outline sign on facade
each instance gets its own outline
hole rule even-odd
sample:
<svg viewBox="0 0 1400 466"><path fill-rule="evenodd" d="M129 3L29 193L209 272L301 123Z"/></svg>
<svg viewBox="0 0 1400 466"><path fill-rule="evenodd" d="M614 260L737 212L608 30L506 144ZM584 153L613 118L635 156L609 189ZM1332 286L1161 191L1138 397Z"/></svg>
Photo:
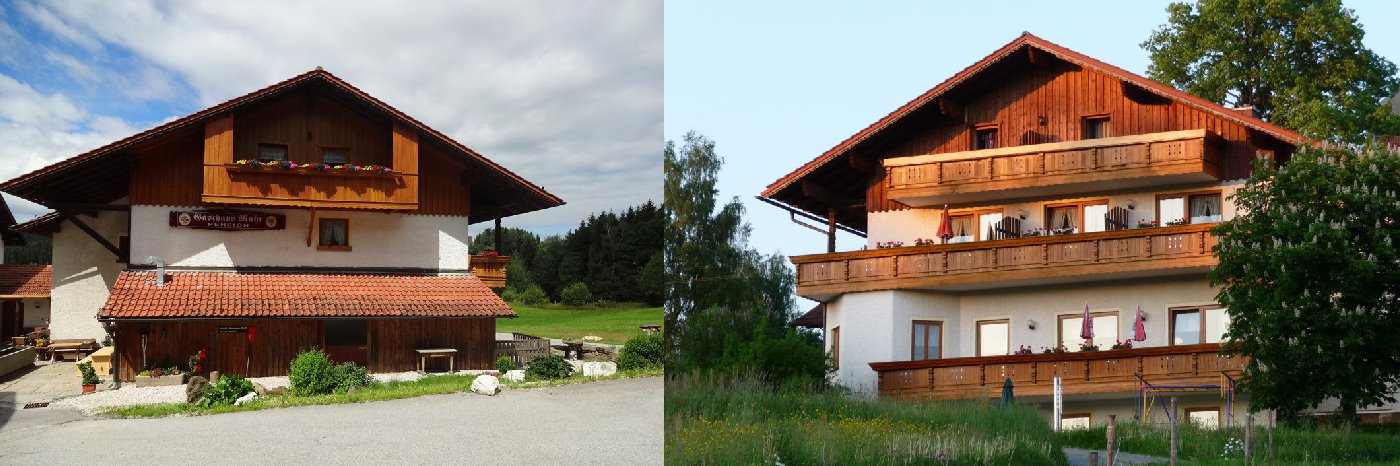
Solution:
<svg viewBox="0 0 1400 466"><path fill-rule="evenodd" d="M249 333L249 326L219 326L218 329L218 333Z"/></svg>
<svg viewBox="0 0 1400 466"><path fill-rule="evenodd" d="M170 211L169 225L172 227L234 231L279 230L285 229L285 215L255 212L225 211Z"/></svg>

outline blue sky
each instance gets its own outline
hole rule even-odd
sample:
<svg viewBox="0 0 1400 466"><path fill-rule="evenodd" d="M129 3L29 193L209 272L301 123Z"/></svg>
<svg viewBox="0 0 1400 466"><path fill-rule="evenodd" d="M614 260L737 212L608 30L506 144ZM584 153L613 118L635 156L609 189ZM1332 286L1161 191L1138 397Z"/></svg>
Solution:
<svg viewBox="0 0 1400 466"><path fill-rule="evenodd" d="M1144 76L1150 59L1139 44L1166 20L1166 1L863 2L823 1L744 2L740 1L671 1L666 3L665 137L678 142L687 131L696 130L716 142L716 150L726 161L719 184L721 198L740 197L754 231L749 243L762 252L793 255L825 252L825 236L793 224L785 211L753 199L764 187L1027 31L1050 41ZM1400 63L1400 3L1389 1L1346 1L1366 30L1365 45L1391 61ZM837 250L860 249L864 238L840 232Z"/></svg>
<svg viewBox="0 0 1400 466"><path fill-rule="evenodd" d="M320 66L567 200L566 206L505 219L505 224L548 234L564 232L592 212L623 209L649 200L660 202L662 115L662 5L650 0L518 1L467 0L416 4L412 9L389 2L318 0L305 1L167 2L152 0L43 2L22 0L0 2L0 179L9 179ZM22 222L46 209L8 195L6 200Z"/></svg>

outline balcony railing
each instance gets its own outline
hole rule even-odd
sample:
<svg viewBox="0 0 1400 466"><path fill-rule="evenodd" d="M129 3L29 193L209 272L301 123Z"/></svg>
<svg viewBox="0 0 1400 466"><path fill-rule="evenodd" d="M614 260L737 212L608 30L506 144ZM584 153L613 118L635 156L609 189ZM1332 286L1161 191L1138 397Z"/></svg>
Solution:
<svg viewBox="0 0 1400 466"><path fill-rule="evenodd" d="M469 257L469 266L472 272L485 284L491 288L504 288L506 285L506 267L510 260L509 256L491 256L473 255Z"/></svg>
<svg viewBox="0 0 1400 466"><path fill-rule="evenodd" d="M1011 378L1017 396L1052 395L1054 377L1059 374L1066 394L1129 392L1137 390L1144 381L1155 386L1180 385L1222 385L1223 374L1239 381L1247 358L1240 356L1222 356L1220 343L1087 352L955 358L935 360L869 363L878 374L880 396L907 399L945 399L999 396L1005 379Z"/></svg>
<svg viewBox="0 0 1400 466"><path fill-rule="evenodd" d="M1174 269L1198 269L1214 265L1216 261L1211 251L1218 240L1208 231L1217 224L1188 225L1048 236L940 245L905 247L791 257L797 269L797 290L799 295L810 297L848 292L911 288L938 288L943 287L984 288L1091 275L1148 271L1169 272Z"/></svg>
<svg viewBox="0 0 1400 466"><path fill-rule="evenodd" d="M404 211L418 209L418 180L416 175L395 173L352 172L251 168L233 164L206 166L203 200L212 203L281 206L370 209Z"/></svg>
<svg viewBox="0 0 1400 466"><path fill-rule="evenodd" d="M890 198L914 206L940 205L1058 194L1219 180L1219 137L1207 130L1202 129L1042 144L888 159L884 161Z"/></svg>

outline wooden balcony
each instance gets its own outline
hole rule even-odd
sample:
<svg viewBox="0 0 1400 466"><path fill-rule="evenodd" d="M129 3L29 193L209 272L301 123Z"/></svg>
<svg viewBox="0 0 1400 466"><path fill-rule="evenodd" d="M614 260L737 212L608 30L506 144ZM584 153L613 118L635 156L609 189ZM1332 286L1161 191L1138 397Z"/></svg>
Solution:
<svg viewBox="0 0 1400 466"><path fill-rule="evenodd" d="M935 360L870 363L870 367L878 372L880 396L903 399L949 399L999 396L1006 377L1012 379L1016 396L1047 396L1053 394L1053 378L1059 374L1066 394L1136 392L1142 381L1158 386L1171 385L1223 385L1222 373L1238 381L1247 358L1238 356L1228 357L1219 355L1221 344L1201 344L1087 352L955 358Z"/></svg>
<svg viewBox="0 0 1400 466"><path fill-rule="evenodd" d="M1029 145L888 159L884 161L890 198L912 206L956 205L997 200L1028 198L1220 180L1219 137L1207 130L1199 129L1065 142Z"/></svg>
<svg viewBox="0 0 1400 466"><path fill-rule="evenodd" d="M1217 262L1211 251L1218 240L1208 231L1217 224L1188 225L925 246L906 247L799 256L790 258L797 268L797 291L799 295L820 300L840 293L897 289L939 289L954 290L983 289L1069 282L1084 279L1202 273Z"/></svg>
<svg viewBox="0 0 1400 466"><path fill-rule="evenodd" d="M485 284L491 288L504 288L506 285L506 265L510 262L510 257L506 256L491 256L473 255L469 257L469 266L472 272Z"/></svg>

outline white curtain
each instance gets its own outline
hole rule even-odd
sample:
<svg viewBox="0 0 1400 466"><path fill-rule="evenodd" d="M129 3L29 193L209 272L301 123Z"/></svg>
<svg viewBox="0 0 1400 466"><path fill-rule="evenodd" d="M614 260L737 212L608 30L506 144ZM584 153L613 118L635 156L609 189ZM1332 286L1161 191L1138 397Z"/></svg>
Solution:
<svg viewBox="0 0 1400 466"><path fill-rule="evenodd" d="M1050 209L1050 221L1046 228L1078 228L1079 224L1078 219L1078 207L1058 207Z"/></svg>
<svg viewBox="0 0 1400 466"><path fill-rule="evenodd" d="M976 229L972 216L963 216L951 217L951 230L954 237L947 242L951 243L956 243L973 241L975 239Z"/></svg>
<svg viewBox="0 0 1400 466"><path fill-rule="evenodd" d="M1167 223L1185 219L1185 199L1180 197L1168 198L1159 200L1158 214L1159 221L1161 226L1165 226Z"/></svg>
<svg viewBox="0 0 1400 466"><path fill-rule="evenodd" d="M990 356L1007 355L1009 350L1009 323L979 323L978 328L980 343L978 350L978 356Z"/></svg>
<svg viewBox="0 0 1400 466"><path fill-rule="evenodd" d="M1195 196L1191 197L1191 224L1204 223L1211 223L1221 221L1221 198L1217 195L1211 195L1207 196Z"/></svg>
<svg viewBox="0 0 1400 466"><path fill-rule="evenodd" d="M992 238L992 233L995 229L997 223L1001 221L1004 216L1000 213L993 213L989 214L983 214L979 216L980 231L984 240Z"/></svg>
<svg viewBox="0 0 1400 466"><path fill-rule="evenodd" d="M1100 204L1096 205L1089 205L1084 207L1084 232L1100 232L1106 230L1105 216L1108 212L1108 206L1105 204Z"/></svg>

